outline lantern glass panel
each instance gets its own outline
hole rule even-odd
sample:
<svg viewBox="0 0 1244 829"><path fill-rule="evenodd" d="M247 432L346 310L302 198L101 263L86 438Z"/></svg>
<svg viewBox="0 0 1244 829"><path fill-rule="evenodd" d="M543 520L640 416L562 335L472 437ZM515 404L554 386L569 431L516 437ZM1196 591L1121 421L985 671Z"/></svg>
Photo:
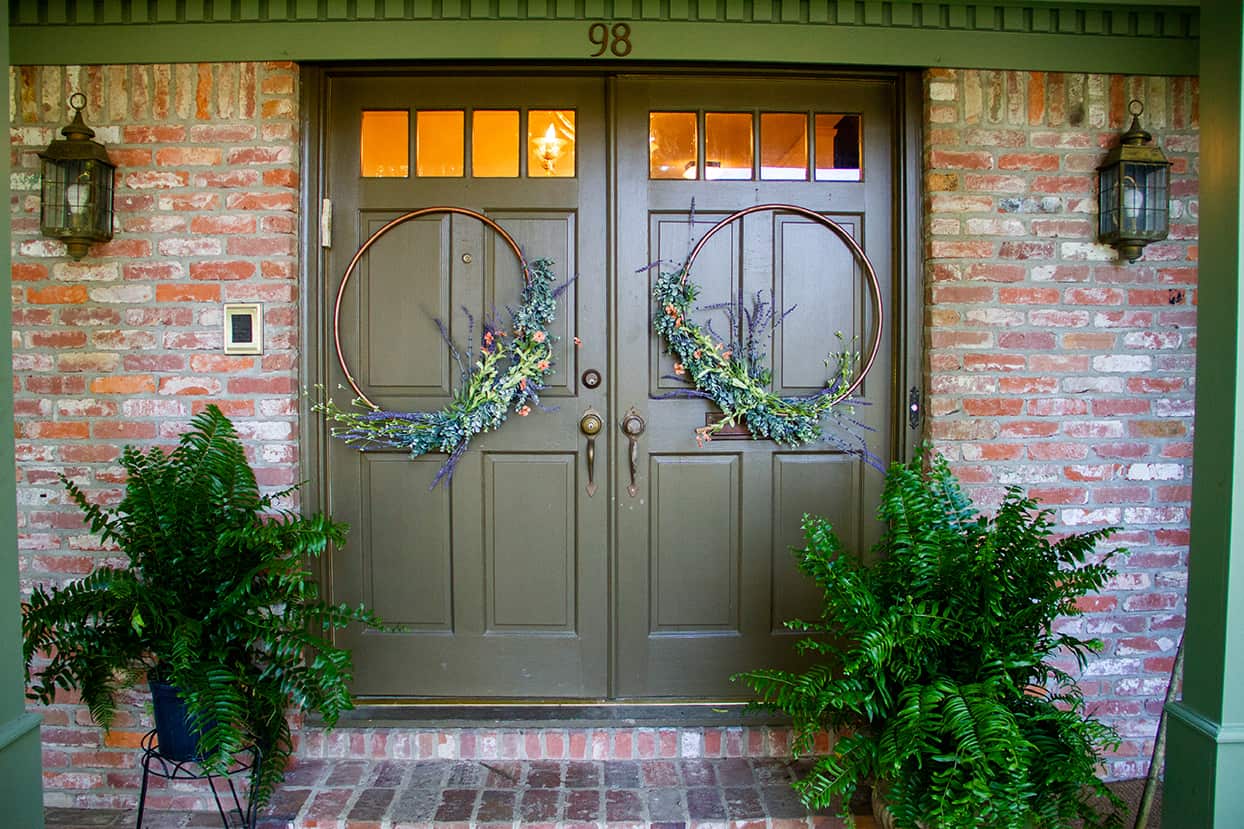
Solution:
<svg viewBox="0 0 1244 829"><path fill-rule="evenodd" d="M1124 162L1122 166L1122 225L1124 234L1130 237L1156 239L1164 238L1167 227L1167 184L1168 172L1166 166Z"/></svg>
<svg viewBox="0 0 1244 829"><path fill-rule="evenodd" d="M68 209L65 192L67 172L66 167L70 164L66 162L59 163L45 159L42 163L41 218L41 227L45 234L59 236L68 226Z"/></svg>
<svg viewBox="0 0 1244 829"><path fill-rule="evenodd" d="M1112 238L1119 233L1119 211L1120 203L1119 170L1118 165L1112 165L1100 170L1099 189L1099 236Z"/></svg>

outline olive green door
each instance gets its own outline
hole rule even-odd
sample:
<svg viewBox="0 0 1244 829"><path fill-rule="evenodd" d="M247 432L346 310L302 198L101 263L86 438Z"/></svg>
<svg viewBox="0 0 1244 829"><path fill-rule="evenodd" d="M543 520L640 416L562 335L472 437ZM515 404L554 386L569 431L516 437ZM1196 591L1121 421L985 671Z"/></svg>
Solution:
<svg viewBox="0 0 1244 829"><path fill-rule="evenodd" d="M728 676L745 668L792 661L784 620L817 611L816 591L796 571L790 552L805 511L829 515L850 546L870 544L881 475L828 444L790 450L744 437L697 446L694 432L714 410L703 400L668 398L679 383L650 326L652 261L679 260L714 221L745 205L785 201L823 212L847 228L872 256L888 300L894 265L894 86L885 81L649 77L353 76L328 77L324 181L337 218L322 284L325 326L331 326L331 300L354 252L374 230L405 211L437 205L471 208L499 221L531 257L551 256L561 278L578 277L559 304L558 374L541 410L472 441L449 486L428 488L444 457L357 450L327 441L327 507L352 526L349 543L330 558L329 589L335 601L366 602L405 631L343 635L356 660L355 695L365 698L726 698L746 695ZM460 345L468 338L469 322L515 301L520 279L512 254L491 232L466 216L431 216L401 225L371 248L344 296L340 328L346 361L365 394L383 407L408 411L445 405L458 371L432 320L443 319ZM819 387L835 330L867 340L874 328L868 298L848 250L823 228L791 214L760 213L718 233L705 248L694 273L705 305L757 295L795 309L766 341L781 393L806 394ZM893 439L892 326L860 395L870 403L856 414L873 428L868 444L885 462ZM589 496L586 442L578 421L591 409L605 422L596 440L595 491ZM505 146L517 123L520 160L508 168L475 148ZM325 349L328 385L340 404L352 396L331 349ZM633 447L620 428L628 416L644 421ZM553 133L542 132L550 111L564 114ZM583 382L591 369L603 380L593 388ZM713 327L724 335L726 319L717 312Z"/></svg>
<svg viewBox="0 0 1244 829"><path fill-rule="evenodd" d="M544 407L475 439L458 464L451 484L428 489L445 456L410 457L399 451L358 451L335 440L327 441L328 508L352 527L347 544L332 556L330 582L334 601L365 602L403 633L349 632L340 640L354 651L356 695L363 697L600 697L607 694L607 492L588 497L578 419L585 409L606 410L604 388L586 389L577 379L585 367L605 360L605 145L602 79L516 78L485 74L452 77L338 76L328 78L326 180L335 223L322 291L331 300L353 254L384 223L415 208L454 206L481 212L503 225L530 258L551 257L559 281L579 277L559 299L555 374L542 397ZM458 367L434 320L443 320L460 348L480 335L483 318L494 315L505 327L522 285L517 259L497 235L469 216L430 215L398 226L371 247L343 298L340 329L346 362L365 395L387 410L434 410L446 404L458 382ZM563 113L554 133L565 143L552 171L526 152L529 125L541 136L550 113ZM334 354L327 353L329 388L341 406L352 397Z"/></svg>
<svg viewBox="0 0 1244 829"><path fill-rule="evenodd" d="M637 441L636 495L617 485L615 694L622 697L740 697L746 690L728 680L734 671L793 663L792 638L781 626L786 619L817 614L817 592L796 569L789 547L799 543L801 516L812 512L830 517L849 550L872 543L878 529L872 515L882 475L827 443L790 450L742 435L697 446L695 432L715 410L707 401L666 396L683 384L651 329L651 289L657 270L635 273L650 262L682 262L692 243L719 219L750 204L791 203L820 212L844 226L871 256L887 295L893 271L894 91L889 82L642 77L620 80L617 87L617 410L635 409L647 424ZM824 357L839 348L835 331L867 343L874 326L868 294L848 249L825 228L799 216L761 211L714 234L698 257L691 278L702 287L700 306L742 301L749 310L755 296L792 311L776 330L757 332L771 358L775 389L786 396L814 393L825 381ZM858 395L871 405L858 407L857 417L875 429L868 445L886 461L892 432L891 349L884 347ZM696 312L725 338L731 325L722 313ZM630 477L628 447L615 443L618 475Z"/></svg>

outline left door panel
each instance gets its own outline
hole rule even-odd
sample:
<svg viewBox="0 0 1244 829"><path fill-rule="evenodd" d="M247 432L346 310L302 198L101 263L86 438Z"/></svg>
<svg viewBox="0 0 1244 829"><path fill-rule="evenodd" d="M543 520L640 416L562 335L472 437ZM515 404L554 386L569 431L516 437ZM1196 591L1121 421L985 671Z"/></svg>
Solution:
<svg viewBox="0 0 1244 829"><path fill-rule="evenodd" d="M551 258L559 283L577 277L557 300L555 373L542 396L544 407L474 439L448 484L429 489L444 455L410 458L401 451L364 451L327 438L328 509L351 526L347 545L332 553L328 589L334 602L365 602L403 633L343 632L338 641L354 651L356 697L488 697L595 698L607 693L607 491L586 495L586 465L577 420L587 408L607 413L606 385L588 390L576 380L584 369L605 365L606 261L603 81L598 79L341 75L328 78L324 181L334 205L334 235L320 289L333 298L354 252L378 227L410 210L438 206L466 207L495 219L514 237L528 259ZM447 405L458 382L459 366L436 326L439 319L460 348L478 337L485 317L506 326L521 289L520 265L504 242L470 216L434 214L399 225L374 244L351 279L341 307L340 332L344 357L360 389L382 408L401 411L432 410ZM404 140L389 141L371 167L363 164L365 113L392 113L374 121L402 136L403 113L408 113ZM327 392L344 408L353 394L329 346ZM518 119L514 166L503 157L510 142L496 130ZM330 344L333 321L322 320Z"/></svg>

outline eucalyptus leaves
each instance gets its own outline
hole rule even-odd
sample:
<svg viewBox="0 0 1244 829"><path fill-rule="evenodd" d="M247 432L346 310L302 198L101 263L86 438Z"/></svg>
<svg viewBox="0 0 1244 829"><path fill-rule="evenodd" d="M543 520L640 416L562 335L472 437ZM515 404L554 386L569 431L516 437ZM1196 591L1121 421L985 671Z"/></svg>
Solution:
<svg viewBox="0 0 1244 829"><path fill-rule="evenodd" d="M861 402L845 400L858 355L846 349L825 360L831 374L822 389L804 397L782 397L769 390L773 374L764 364L763 349L758 346L760 335L780 325L790 310L780 313L758 294L749 310L734 302L709 308L725 308L732 331L737 330L737 318L742 317L747 332L741 339L716 337L711 327L697 324L689 316L700 289L688 279L685 266L671 272L661 272L652 289L657 308L652 325L676 360L674 370L677 377L693 384L695 388L678 390L672 395L705 398L713 401L724 413L721 419L695 430L697 442L702 445L727 426L745 425L754 438L766 438L787 446L801 446L825 439L881 468L857 433L868 428L852 417L850 404ZM826 433L821 423L828 417L838 428Z"/></svg>
<svg viewBox="0 0 1244 829"><path fill-rule="evenodd" d="M432 486L449 480L457 463L475 435L498 428L512 412L525 417L539 404L539 395L553 369L553 336L548 332L556 311L556 299L567 286L553 287L552 260L542 259L528 263L528 278L517 309L511 309L511 322L508 331L487 320L483 323L477 358L469 342L464 356L453 343L442 321L437 323L460 369L461 381L449 405L435 411L401 412L373 408L363 411L342 410L329 399L312 407L335 423L332 435L362 449L381 447L405 448L413 458L431 452L445 452L449 456L435 477ZM355 399L355 406L367 407L363 399Z"/></svg>

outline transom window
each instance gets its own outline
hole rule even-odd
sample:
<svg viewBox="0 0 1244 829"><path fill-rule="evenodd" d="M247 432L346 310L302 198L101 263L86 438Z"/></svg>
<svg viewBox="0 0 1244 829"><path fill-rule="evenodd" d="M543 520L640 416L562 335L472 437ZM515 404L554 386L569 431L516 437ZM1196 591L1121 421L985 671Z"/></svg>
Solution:
<svg viewBox="0 0 1244 829"><path fill-rule="evenodd" d="M862 181L861 118L859 114L791 112L649 112L650 179L737 180Z"/></svg>
<svg viewBox="0 0 1244 829"><path fill-rule="evenodd" d="M559 178L576 176L575 110L569 109L457 109L453 110L414 110L415 123L413 149L415 176L427 178L463 177L486 178ZM364 178L406 178L410 176L412 151L410 122L411 110L363 110L361 119L360 172Z"/></svg>

